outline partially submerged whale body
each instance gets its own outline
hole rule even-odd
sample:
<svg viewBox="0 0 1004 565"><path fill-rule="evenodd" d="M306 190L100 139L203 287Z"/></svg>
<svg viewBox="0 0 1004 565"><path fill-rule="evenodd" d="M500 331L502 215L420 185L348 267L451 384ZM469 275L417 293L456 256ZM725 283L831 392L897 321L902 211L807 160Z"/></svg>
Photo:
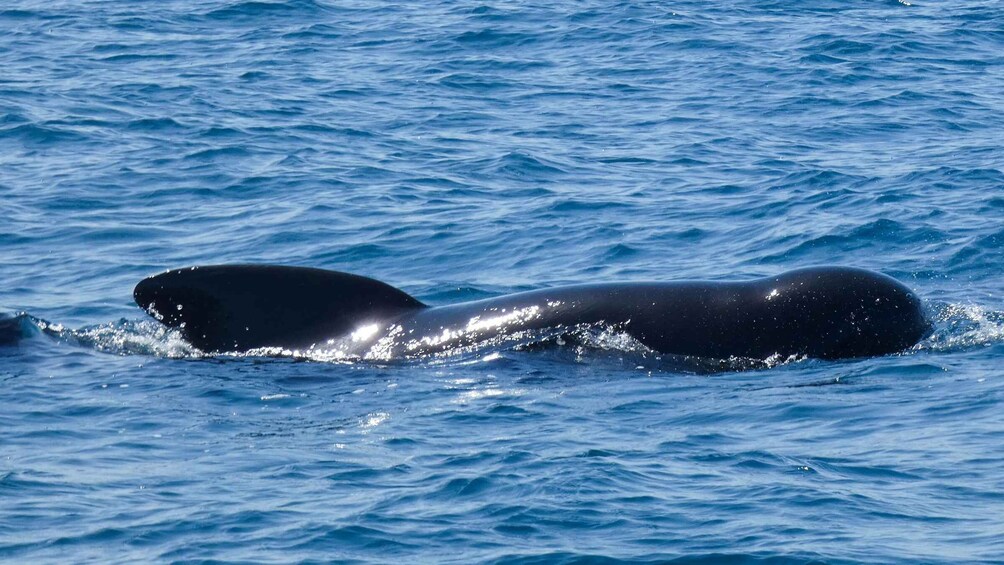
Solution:
<svg viewBox="0 0 1004 565"><path fill-rule="evenodd" d="M602 283L549 288L456 304L432 307L383 282L352 274L302 267L259 265L218 265L171 270L141 281L134 290L135 302L162 323L178 329L191 344L206 352L242 352L272 347L287 350L332 350L349 357L385 359L425 355L469 347L531 330L568 330L601 326L625 333L657 353L719 359L742 358L765 359L776 355L831 359L881 355L902 351L916 344L932 329L917 295L893 278L867 270L843 267L813 267L743 282Z"/></svg>

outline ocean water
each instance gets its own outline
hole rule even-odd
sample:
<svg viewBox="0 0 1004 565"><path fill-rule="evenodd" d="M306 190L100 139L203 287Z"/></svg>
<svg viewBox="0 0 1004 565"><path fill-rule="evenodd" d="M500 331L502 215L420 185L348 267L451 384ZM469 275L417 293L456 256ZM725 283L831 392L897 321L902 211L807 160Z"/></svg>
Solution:
<svg viewBox="0 0 1004 565"><path fill-rule="evenodd" d="M649 563L949 563L1004 562L1004 5L996 1L606 2L384 3L298 0L12 1L0 9L0 559L12 562L240 562ZM666 363L614 333L505 345L395 363L333 362L294 356L204 356L148 318L130 299L135 282L170 267L235 262L281 263L350 271L385 281L435 305L561 284L627 280L746 279L811 265L846 263L898 277L923 298L936 327L932 335L904 354L836 362L790 360L754 366Z"/></svg>

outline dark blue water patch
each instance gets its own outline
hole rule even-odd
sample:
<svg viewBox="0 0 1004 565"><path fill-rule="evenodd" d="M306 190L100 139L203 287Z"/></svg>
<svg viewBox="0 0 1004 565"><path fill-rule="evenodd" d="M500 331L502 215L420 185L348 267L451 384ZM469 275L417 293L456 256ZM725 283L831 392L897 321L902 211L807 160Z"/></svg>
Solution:
<svg viewBox="0 0 1004 565"><path fill-rule="evenodd" d="M26 335L30 335L34 327L26 318L26 314L18 314L0 313L0 347L9 347L16 346Z"/></svg>
<svg viewBox="0 0 1004 565"><path fill-rule="evenodd" d="M28 19L38 17L38 12L28 10L12 9L8 9L6 10L0 11L0 17L15 20Z"/></svg>
<svg viewBox="0 0 1004 565"><path fill-rule="evenodd" d="M87 138L72 130L49 125L24 124L0 130L0 139L13 139L23 143L38 146L46 146L57 145L63 142L74 141L82 141Z"/></svg>

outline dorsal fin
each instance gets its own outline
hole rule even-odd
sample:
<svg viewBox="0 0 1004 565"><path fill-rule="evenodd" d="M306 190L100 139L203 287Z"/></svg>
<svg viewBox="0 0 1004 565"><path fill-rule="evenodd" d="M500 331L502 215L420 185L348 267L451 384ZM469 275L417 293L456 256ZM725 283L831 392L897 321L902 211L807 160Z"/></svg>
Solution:
<svg viewBox="0 0 1004 565"><path fill-rule="evenodd" d="M164 324L180 329L187 340L203 351L242 351L262 347L303 348L346 334L367 323L378 322L426 306L402 291L381 282L357 275L311 268L262 265L218 265L171 270L140 281L134 291L135 302Z"/></svg>

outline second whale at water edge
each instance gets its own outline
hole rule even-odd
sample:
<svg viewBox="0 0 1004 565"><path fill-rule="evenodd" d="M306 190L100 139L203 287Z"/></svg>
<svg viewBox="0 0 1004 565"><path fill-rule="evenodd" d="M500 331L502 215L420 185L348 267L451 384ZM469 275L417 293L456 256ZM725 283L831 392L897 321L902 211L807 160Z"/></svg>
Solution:
<svg viewBox="0 0 1004 565"><path fill-rule="evenodd" d="M383 282L356 275L312 268L269 265L216 265L171 270L140 281L134 292L135 301L163 324L178 329L189 343L206 352L241 352L263 348L334 351L346 357L389 359L424 355L473 346L529 330L574 330L587 326L600 326L627 333L646 347L663 354L719 359L740 358L764 359L775 355L833 359L889 354L910 348L932 330L918 296L893 278L871 271L847 267L813 267L786 272L775 276L739 282L710 281L603 283L548 288L451 305L429 306Z"/></svg>

